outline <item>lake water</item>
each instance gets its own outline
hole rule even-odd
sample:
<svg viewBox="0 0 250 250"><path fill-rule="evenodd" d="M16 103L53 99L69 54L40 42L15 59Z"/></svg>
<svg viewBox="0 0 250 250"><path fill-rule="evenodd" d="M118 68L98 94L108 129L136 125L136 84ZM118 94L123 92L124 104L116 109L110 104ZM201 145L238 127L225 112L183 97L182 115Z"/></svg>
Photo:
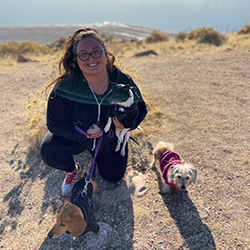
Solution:
<svg viewBox="0 0 250 250"><path fill-rule="evenodd" d="M154 0L155 5L150 10L149 5L147 10L143 11L143 19L147 15L149 20L145 21L146 24L150 24L153 26L173 32L177 32L181 30L189 31L201 27L211 27L222 32L232 32L244 26L248 23L250 23L250 0L179 0L172 1L170 0L160 1Z"/></svg>
<svg viewBox="0 0 250 250"><path fill-rule="evenodd" d="M181 30L189 31L201 27L211 27L222 32L232 32L250 23L250 0L154 0L96 0L92 1L82 0L38 0L34 1L20 0L0 0L0 26L26 26L39 25L43 26L47 25L58 26L75 24L88 26L94 24L98 26L102 25L106 22L113 23L120 23L128 25L134 25L172 32L176 33ZM6 29L0 29L0 43L6 36Z"/></svg>
<svg viewBox="0 0 250 250"><path fill-rule="evenodd" d="M111 22L116 22L133 25L136 25L175 32L182 30L190 31L199 27L212 27L222 32L229 32L234 31L239 28L250 22L250 0L118 0L96 0L92 1L86 0L38 0L34 1L20 0L0 0L0 26L27 25L85 24L102 23L106 21Z"/></svg>

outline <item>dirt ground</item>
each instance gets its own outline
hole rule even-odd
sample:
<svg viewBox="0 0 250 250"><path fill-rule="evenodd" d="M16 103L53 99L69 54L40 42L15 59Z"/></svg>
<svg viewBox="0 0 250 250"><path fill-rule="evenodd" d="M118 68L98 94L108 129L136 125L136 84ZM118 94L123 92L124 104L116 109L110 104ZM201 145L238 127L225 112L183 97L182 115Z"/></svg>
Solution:
<svg viewBox="0 0 250 250"><path fill-rule="evenodd" d="M130 140L129 144L130 154L129 163L126 176L122 182L116 185L107 183L97 175L96 179L102 191L95 196L95 214L101 228L99 235L94 235L90 232L76 241L69 235L63 235L57 239L47 239L46 235L54 223L56 215L63 203L60 193L60 188L65 173L48 168L42 161L37 151L31 149L26 119L26 103L29 99L29 94L33 94L47 82L52 70L52 66L44 62L13 63L0 68L1 99L0 104L1 117L0 122L0 162L1 166L0 187L0 249L26 249L67 250L86 249L90 250L105 249L111 250L128 249L165 249L169 250L186 249L194 250L211 249L250 249L250 129L249 125L250 103L250 51L201 52L191 53L183 52L151 57L122 59L124 64L135 67L143 79L138 84L146 99L149 109L149 115L141 125L145 133L136 136L140 146ZM159 171L150 167L152 149L159 140L170 142L185 161L194 164L198 172L198 184L190 186L188 192L173 191L165 196L159 193ZM75 156L86 169L90 166L91 159L87 154Z"/></svg>

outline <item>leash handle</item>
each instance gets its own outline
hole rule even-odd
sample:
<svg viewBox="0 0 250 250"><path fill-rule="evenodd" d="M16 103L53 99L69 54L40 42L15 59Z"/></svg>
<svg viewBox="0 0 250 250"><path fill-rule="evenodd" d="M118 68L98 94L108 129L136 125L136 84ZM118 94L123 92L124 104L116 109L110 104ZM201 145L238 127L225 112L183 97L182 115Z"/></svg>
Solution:
<svg viewBox="0 0 250 250"><path fill-rule="evenodd" d="M88 134L75 124L74 125L75 129L80 133L90 138L94 138L93 139L100 137L103 133L103 129L101 129L100 133L94 136L93 136L89 134Z"/></svg>

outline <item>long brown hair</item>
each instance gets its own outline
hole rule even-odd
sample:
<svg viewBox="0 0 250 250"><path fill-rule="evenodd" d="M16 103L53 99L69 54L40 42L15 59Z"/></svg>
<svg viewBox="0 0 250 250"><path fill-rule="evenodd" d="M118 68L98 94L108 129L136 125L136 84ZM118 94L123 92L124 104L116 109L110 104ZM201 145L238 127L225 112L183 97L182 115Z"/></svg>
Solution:
<svg viewBox="0 0 250 250"><path fill-rule="evenodd" d="M55 83L54 92L55 92L58 87L62 81L62 80L66 80L73 79L76 75L80 73L81 71L76 62L76 49L79 42L80 41L85 38L92 38L100 42L103 47L106 54L107 60L107 69L111 72L114 65L115 60L115 56L109 51L107 51L105 43L103 39L99 33L95 28L89 27L90 28L86 28L78 29L78 30L74 32L73 36L70 37L67 42L65 52L59 63L59 71L60 75L56 79L52 81L46 89L46 90Z"/></svg>

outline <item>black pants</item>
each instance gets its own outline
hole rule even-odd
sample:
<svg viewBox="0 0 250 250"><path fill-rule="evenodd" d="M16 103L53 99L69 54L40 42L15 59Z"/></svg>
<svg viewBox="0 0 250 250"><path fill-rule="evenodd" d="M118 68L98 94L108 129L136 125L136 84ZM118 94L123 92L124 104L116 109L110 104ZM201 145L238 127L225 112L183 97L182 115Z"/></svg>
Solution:
<svg viewBox="0 0 250 250"><path fill-rule="evenodd" d="M49 166L53 168L63 170L67 172L72 172L75 168L75 163L73 159L73 155L76 155L86 150L87 149L80 144L62 137L53 135L52 133L48 131L45 136L42 142L41 147L41 156L44 162ZM126 145L126 152L125 156L121 156L120 151L115 152L115 144L113 149L107 153L98 153L96 160L97 165L99 173L102 177L111 182L116 182L120 180L124 176L126 169L127 165L128 153L128 148ZM94 151L89 151L93 157L94 155Z"/></svg>

